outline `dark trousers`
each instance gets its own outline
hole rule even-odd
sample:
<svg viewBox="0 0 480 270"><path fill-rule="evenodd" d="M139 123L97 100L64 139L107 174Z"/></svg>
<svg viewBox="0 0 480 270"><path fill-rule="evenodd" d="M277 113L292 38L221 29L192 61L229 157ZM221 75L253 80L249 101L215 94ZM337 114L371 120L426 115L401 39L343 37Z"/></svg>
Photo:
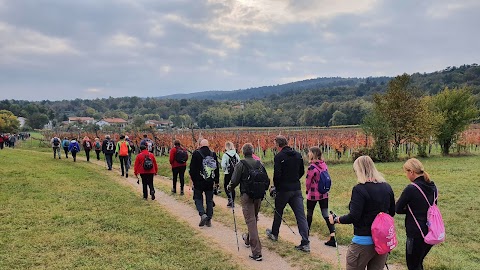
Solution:
<svg viewBox="0 0 480 270"><path fill-rule="evenodd" d="M100 154L101 150L95 150L96 154L97 160L100 160Z"/></svg>
<svg viewBox="0 0 480 270"><path fill-rule="evenodd" d="M58 153L58 158L61 159L60 152L60 148L58 147L53 147L54 160L56 157Z"/></svg>
<svg viewBox="0 0 480 270"><path fill-rule="evenodd" d="M3 149L4 147L4 142L0 142L0 149Z"/></svg>
<svg viewBox="0 0 480 270"><path fill-rule="evenodd" d="M426 256L429 252L432 246L425 243L423 238L407 238L406 245L406 260L407 266L409 270L423 270L423 261Z"/></svg>
<svg viewBox="0 0 480 270"><path fill-rule="evenodd" d="M230 191L227 190L227 187L231 180L232 175L230 174L224 174L224 189L226 192L226 196L227 194L228 199L234 201L235 199L235 189L233 189Z"/></svg>
<svg viewBox="0 0 480 270"><path fill-rule="evenodd" d="M173 180L173 190L176 191L177 180L177 176L179 177L180 181L180 187L182 192L184 189L184 183L185 183L184 179L184 175L186 170L186 166L181 166L183 167L178 167L172 168Z"/></svg>
<svg viewBox="0 0 480 270"><path fill-rule="evenodd" d="M194 191L193 198L198 212L201 217L204 213L205 214L211 219L213 215L213 190L209 191L204 191L194 188ZM205 211L203 199L203 193L205 193L206 209L206 213Z"/></svg>
<svg viewBox="0 0 480 270"><path fill-rule="evenodd" d="M63 147L65 154L66 158L68 158L68 154L69 150L68 152L68 147Z"/></svg>
<svg viewBox="0 0 480 270"><path fill-rule="evenodd" d="M240 198L241 198L242 208L243 213L248 230L247 238L251 248L252 254L253 256L261 255L261 245L258 233L257 223L257 219L258 213L260 209L261 203L261 199L252 199L246 194L242 194Z"/></svg>
<svg viewBox="0 0 480 270"><path fill-rule="evenodd" d="M106 152L105 157L108 169L111 170L112 168L113 158L113 154L107 154Z"/></svg>
<svg viewBox="0 0 480 270"><path fill-rule="evenodd" d="M73 152L75 151L71 152L71 154L75 163L76 159L77 152Z"/></svg>
<svg viewBox="0 0 480 270"><path fill-rule="evenodd" d="M315 207L317 204L317 202L320 206L320 208L322 216L326 222L328 228L330 233L334 233L335 231L335 226L329 222L328 215L329 217L328 206L328 198L319 201L313 201L307 200L307 221L309 230L310 232L311 224L313 219L313 215Z"/></svg>
<svg viewBox="0 0 480 270"><path fill-rule="evenodd" d="M86 149L83 151L85 151L87 162L90 160L90 149Z"/></svg>
<svg viewBox="0 0 480 270"><path fill-rule="evenodd" d="M302 238L301 244L303 245L309 243L308 236L308 226L304 210L303 198L301 190L295 191L277 191L275 202L275 207L276 211L272 227L272 235L278 236L284 210L284 209L288 203L294 213L296 219L299 232Z"/></svg>
<svg viewBox="0 0 480 270"><path fill-rule="evenodd" d="M122 177L125 173L128 174L129 165L128 164L128 156L119 156L119 159L121 167Z"/></svg>
<svg viewBox="0 0 480 270"><path fill-rule="evenodd" d="M143 192L143 196L146 200L148 197L148 187L150 190L150 194L152 197L153 200L153 196L155 193L154 185L153 184L154 174L140 174L140 175L142 179Z"/></svg>

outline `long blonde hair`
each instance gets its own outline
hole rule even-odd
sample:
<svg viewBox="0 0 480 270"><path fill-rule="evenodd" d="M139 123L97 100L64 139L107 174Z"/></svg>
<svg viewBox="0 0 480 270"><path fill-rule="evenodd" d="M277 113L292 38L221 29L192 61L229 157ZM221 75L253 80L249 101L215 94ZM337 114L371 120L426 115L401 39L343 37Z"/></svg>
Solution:
<svg viewBox="0 0 480 270"><path fill-rule="evenodd" d="M418 159L414 158L411 158L407 160L403 166L403 169L406 171L412 171L416 174L424 177L425 181L429 183L430 181L430 177L428 173L425 170L423 165Z"/></svg>
<svg viewBox="0 0 480 270"><path fill-rule="evenodd" d="M386 181L381 173L377 170L373 161L369 156L359 156L355 161L353 165L353 167L357 177L357 182L361 184L365 184L367 182L373 182L377 183L386 182Z"/></svg>
<svg viewBox="0 0 480 270"><path fill-rule="evenodd" d="M235 148L234 144L230 141L227 141L225 144L225 148L227 151L230 150L234 150Z"/></svg>

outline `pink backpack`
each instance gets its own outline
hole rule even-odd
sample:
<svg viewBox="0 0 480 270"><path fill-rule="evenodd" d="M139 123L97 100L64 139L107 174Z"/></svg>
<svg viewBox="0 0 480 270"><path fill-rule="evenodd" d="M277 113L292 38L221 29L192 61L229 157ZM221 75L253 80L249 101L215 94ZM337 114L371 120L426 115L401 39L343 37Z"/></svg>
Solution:
<svg viewBox="0 0 480 270"><path fill-rule="evenodd" d="M437 195L434 199L433 204L430 204L425 194L420 187L416 183L412 183L422 194L427 202L429 206L427 213L427 221L428 231L427 235L424 235L419 224L412 211L409 205L408 208L418 227L423 238L424 238L424 242L428 244L433 245L441 243L445 241L445 229L443 219L440 211L438 207L435 203L438 198L438 188L437 191Z"/></svg>
<svg viewBox="0 0 480 270"><path fill-rule="evenodd" d="M376 252L381 255L389 252L395 248L398 244L398 239L397 241L395 226L393 217L385 213L382 212L378 213L373 222L371 227L372 239L374 243L375 249Z"/></svg>

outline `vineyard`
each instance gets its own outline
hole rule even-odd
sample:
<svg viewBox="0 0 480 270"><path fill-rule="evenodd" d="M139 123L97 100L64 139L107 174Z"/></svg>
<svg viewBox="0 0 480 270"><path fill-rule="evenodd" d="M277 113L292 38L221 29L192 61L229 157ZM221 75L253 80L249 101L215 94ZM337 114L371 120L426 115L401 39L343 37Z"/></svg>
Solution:
<svg viewBox="0 0 480 270"><path fill-rule="evenodd" d="M248 142L254 145L256 154L266 158L276 152L274 141L275 136L282 135L286 137L292 147L306 154L309 147L318 146L323 150L325 160L350 160L353 154L363 148L372 146L373 140L364 134L360 127L347 127L343 128L318 128L284 129L280 128L272 129L210 129L206 130L202 129L159 131L137 132L125 132L137 147L145 134L156 142L156 155L166 155L173 144L173 140L177 139L181 141L182 145L191 151L197 148L199 141L204 138L209 140L210 148L218 153L223 153L225 142L230 141L234 143L237 149L241 148L243 144ZM455 150L459 152L476 152L480 143L480 125L473 125L462 134L455 146ZM81 139L87 136L91 139L98 137L102 140L106 134L101 133L71 132L56 134L51 131L42 131L44 138L52 138L53 136ZM415 154L416 146L412 143L404 142L400 148L400 154ZM429 150L430 154L439 154L439 146L432 140ZM116 142L121 134L110 134Z"/></svg>

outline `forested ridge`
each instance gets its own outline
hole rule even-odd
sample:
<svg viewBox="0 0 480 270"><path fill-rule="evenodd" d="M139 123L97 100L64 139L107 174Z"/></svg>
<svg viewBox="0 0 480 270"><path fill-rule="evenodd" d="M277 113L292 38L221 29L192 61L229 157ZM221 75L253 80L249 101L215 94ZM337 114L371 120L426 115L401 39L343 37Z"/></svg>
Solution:
<svg viewBox="0 0 480 270"><path fill-rule="evenodd" d="M40 128L50 120L56 125L70 116L88 116L98 120L105 117L118 117L130 120L132 127L141 127L146 119L171 119L176 126L191 126L196 122L200 128L207 127L214 128L236 126L321 126L359 124L361 120L371 109L373 93L384 93L391 78L387 77L347 78L332 77L334 78L320 78L274 86L269 86L233 91L214 91L157 98L128 97L85 100L80 99L56 101L37 101L5 100L0 101L0 110L4 109L12 112L17 116L22 116L28 119L27 124L33 128ZM418 90L419 95L433 95L447 87L452 88L468 86L476 97L480 97L480 67L476 64L448 68L431 73L412 73L410 84Z"/></svg>

